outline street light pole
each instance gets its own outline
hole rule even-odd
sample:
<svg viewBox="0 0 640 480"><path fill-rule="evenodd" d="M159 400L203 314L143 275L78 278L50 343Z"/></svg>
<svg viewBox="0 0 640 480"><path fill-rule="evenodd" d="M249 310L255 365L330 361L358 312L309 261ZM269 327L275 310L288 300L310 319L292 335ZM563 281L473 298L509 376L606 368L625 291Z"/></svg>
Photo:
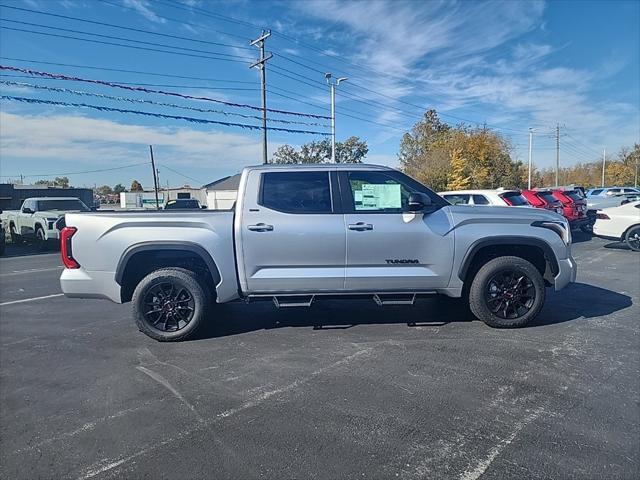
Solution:
<svg viewBox="0 0 640 480"><path fill-rule="evenodd" d="M336 138L335 115L335 88L343 81L345 81L349 78L345 77L340 77L334 82L331 81L332 75L331 73L326 73L325 78L327 82L330 87L331 101L331 124L332 138L331 161L332 163L336 163Z"/></svg>
<svg viewBox="0 0 640 480"><path fill-rule="evenodd" d="M529 128L529 147L528 168L528 187L529 191L531 189L532 177L532 142L534 129L533 128Z"/></svg>
<svg viewBox="0 0 640 480"><path fill-rule="evenodd" d="M603 153L602 172L601 185L604 189L605 185L605 179L606 159L606 149L607 148L603 149Z"/></svg>

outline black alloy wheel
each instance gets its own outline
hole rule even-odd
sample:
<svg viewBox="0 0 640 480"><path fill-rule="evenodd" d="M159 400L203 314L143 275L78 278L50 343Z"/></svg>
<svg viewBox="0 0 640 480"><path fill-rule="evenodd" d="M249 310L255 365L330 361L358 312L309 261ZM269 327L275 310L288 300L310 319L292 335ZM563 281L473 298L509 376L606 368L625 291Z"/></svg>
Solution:
<svg viewBox="0 0 640 480"><path fill-rule="evenodd" d="M192 320L195 309L195 302L191 293L185 288L170 281L166 281L155 285L147 291L144 299L144 303L146 310L143 314L148 324L152 327L165 332L175 332L185 327Z"/></svg>
<svg viewBox="0 0 640 480"><path fill-rule="evenodd" d="M487 285L485 299L488 309L495 315L506 320L519 318L527 314L531 309L535 303L536 293L535 288L531 280L523 272L515 270L504 270L492 276Z"/></svg>
<svg viewBox="0 0 640 480"><path fill-rule="evenodd" d="M625 241L630 249L634 251L640 251L640 225L638 225L633 227L628 230L625 237Z"/></svg>

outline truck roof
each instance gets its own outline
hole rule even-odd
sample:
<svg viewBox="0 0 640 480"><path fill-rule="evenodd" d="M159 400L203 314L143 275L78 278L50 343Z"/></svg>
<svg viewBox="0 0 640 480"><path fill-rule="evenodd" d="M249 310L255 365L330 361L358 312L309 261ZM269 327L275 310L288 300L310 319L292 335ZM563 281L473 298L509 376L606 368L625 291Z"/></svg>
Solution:
<svg viewBox="0 0 640 480"><path fill-rule="evenodd" d="M267 164L251 166L243 168L246 171L261 170L316 170L320 169L333 170L379 170L386 171L393 170L391 167L379 165L369 164L342 163L336 164L330 163L332 164Z"/></svg>
<svg viewBox="0 0 640 480"><path fill-rule="evenodd" d="M38 201L43 200L81 200L77 197L56 197L58 196L52 197L46 197L42 196L44 197L34 197L26 198L25 201L30 200L34 200Z"/></svg>

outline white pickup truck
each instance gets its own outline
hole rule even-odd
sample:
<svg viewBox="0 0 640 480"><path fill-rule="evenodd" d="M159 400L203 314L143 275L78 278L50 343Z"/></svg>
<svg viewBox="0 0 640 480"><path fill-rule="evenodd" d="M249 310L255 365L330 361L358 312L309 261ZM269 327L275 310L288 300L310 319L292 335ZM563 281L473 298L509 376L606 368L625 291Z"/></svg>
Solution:
<svg viewBox="0 0 640 480"><path fill-rule="evenodd" d="M13 243L19 243L23 240L35 240L40 248L44 248L49 240L59 240L59 232L55 225L58 220L67 213L78 212L89 212L90 208L77 198L73 197L38 197L25 199L19 211L6 211L1 214L2 223L9 232Z"/></svg>
<svg viewBox="0 0 640 480"><path fill-rule="evenodd" d="M322 298L348 299L358 295L372 298L379 305L413 304L417 296L434 294L467 298L471 309L478 318L495 327L525 326L538 315L544 302L546 285L559 290L576 279L576 265L571 256L571 233L566 218L546 210L488 206L453 206L432 191L401 172L379 165L331 165L302 166L270 165L244 168L234 211L170 210L143 212L110 212L67 214L61 234L61 250L65 269L61 276L61 287L66 296L104 298L120 303L132 301L135 320L140 330L159 341L181 340L192 334L204 321L215 321L214 302L270 300L278 307L305 307Z"/></svg>

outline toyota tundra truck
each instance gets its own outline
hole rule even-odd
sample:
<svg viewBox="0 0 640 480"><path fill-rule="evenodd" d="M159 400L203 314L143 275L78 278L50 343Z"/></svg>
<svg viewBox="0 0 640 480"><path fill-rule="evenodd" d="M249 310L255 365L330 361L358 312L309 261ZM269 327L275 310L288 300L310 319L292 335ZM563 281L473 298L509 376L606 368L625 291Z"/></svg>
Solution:
<svg viewBox="0 0 640 480"><path fill-rule="evenodd" d="M306 166L268 165L244 168L234 209L226 211L190 210L175 211L67 213L61 233L61 249L64 268L60 286L67 297L106 298L116 303L132 302L134 319L140 331L159 341L179 341L193 334L202 323L216 321L216 302L270 300L278 307L307 307L323 299L369 297L379 305L412 305L419 296L433 295L465 298L476 317L493 327L515 327L527 325L539 314L545 300L546 286L559 290L576 279L576 264L571 255L571 231L565 218L547 210L488 206L454 206L417 181L396 170L384 166L335 164Z"/></svg>

